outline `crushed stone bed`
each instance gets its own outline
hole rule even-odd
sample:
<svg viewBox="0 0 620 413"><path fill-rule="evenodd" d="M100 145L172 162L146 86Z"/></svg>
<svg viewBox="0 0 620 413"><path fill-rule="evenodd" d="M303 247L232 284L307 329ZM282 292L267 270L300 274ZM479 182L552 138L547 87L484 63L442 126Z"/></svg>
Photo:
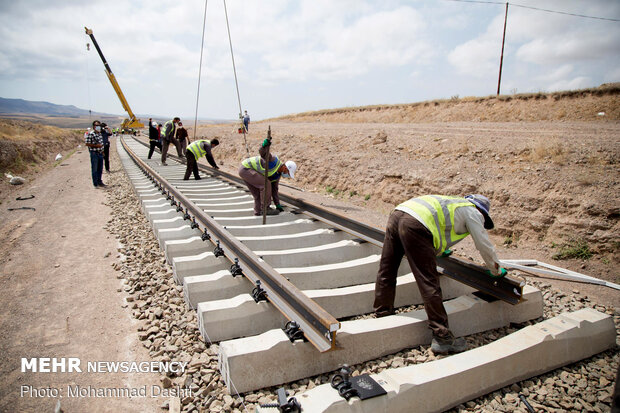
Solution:
<svg viewBox="0 0 620 413"><path fill-rule="evenodd" d="M123 172L108 176L107 204L112 210L112 218L104 228L119 241L117 260L113 265L123 283L118 292L126 297L125 307L139 322L137 335L154 360L189 362L185 375L178 377L173 374L159 377L164 388L179 386L192 389L192 395L181 399L182 411L240 412L251 411L260 404L277 401L277 386L241 395L230 395L218 370L218 344L206 345L198 329L196 312L186 306L183 295L183 287L175 284L171 267L165 262L165 257L141 208L127 177ZM619 362L618 348L615 348L588 359L529 380L525 380L458 406L450 411L528 412L518 397L522 393L536 410L541 412L584 411L605 412L610 411L614 384ZM471 348L478 347L511 333L523 327L557 315L562 312L589 307L614 316L616 330L620 331L620 310L596 304L576 290L570 296L552 289L550 284L529 278L528 282L541 290L545 301L544 314L542 318L518 326L514 325L465 337ZM379 372L387 368L395 368L435 360L443 357L434 355L429 346L420 346L388 356L352 366L353 375ZM307 390L330 381L332 373L304 379L284 385L290 396L297 396ZM111 155L118 162L117 151L111 151ZM160 408L168 409L168 400Z"/></svg>

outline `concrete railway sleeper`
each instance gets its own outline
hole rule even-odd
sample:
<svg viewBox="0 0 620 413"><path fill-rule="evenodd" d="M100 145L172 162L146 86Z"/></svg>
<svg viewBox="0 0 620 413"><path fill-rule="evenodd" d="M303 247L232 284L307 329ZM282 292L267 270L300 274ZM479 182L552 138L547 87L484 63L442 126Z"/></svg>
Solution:
<svg viewBox="0 0 620 413"><path fill-rule="evenodd" d="M270 216L266 225L261 225L263 219L252 215L251 198L237 180L218 171L201 169L202 181L181 180L185 167L169 159L169 166L162 166L159 160L146 160L147 149L142 142L124 139L119 153L147 218L172 269L175 282L182 284L187 305L197 311L199 329L208 342L219 342L219 369L230 391L247 392L337 370L341 365L361 363L431 342L424 311L415 309L379 319L359 316L371 313L375 279L382 245L382 232L281 193L287 211L277 216ZM605 350L615 338L613 324L608 317L592 310L527 328L512 335L531 337L530 330L546 332L549 337L527 339L539 354L537 367L521 361L519 339L506 337L500 341L511 346L504 348L490 344L493 353L482 358L483 347L421 366L385 370L374 379L388 392L367 402L354 397L349 402L339 396L337 391L320 386L304 394L301 403L305 411L406 411L422 392L432 394L433 403L420 407L419 411L439 411L498 388L503 383L510 383ZM543 299L540 291L518 280L500 280L495 286L480 279L481 267L458 259L448 258L437 261L440 272L449 276L441 279L446 307L455 336L464 336L542 317ZM487 387L473 380L451 400L436 396L437 388L448 384L450 377L471 377L500 362L502 356L521 368L511 377L508 371ZM396 301L398 307L418 305L421 301L416 283L405 260L400 268ZM546 352L573 338L582 348L573 355L547 357ZM299 322L305 341L288 337L283 330L289 320ZM258 285L264 288L272 303L255 300L251 293ZM442 362L455 371L438 376L432 364ZM237 262L243 275L233 276ZM582 338L583 334L597 338L590 343ZM292 306L286 300L299 300ZM469 362L472 356L481 363ZM214 246L222 247L222 254Z"/></svg>
<svg viewBox="0 0 620 413"><path fill-rule="evenodd" d="M490 279L485 273L483 268L461 259L450 257L438 257L438 268L439 272L458 281L466 284L486 294L516 305L521 299L521 294L524 283L510 277L505 277L501 279ZM279 196L283 202L292 208L291 212L322 222L332 228L345 231L358 239L381 247L384 239L384 231L369 226L341 215L334 213L282 192ZM262 223L262 218L252 216L244 211L237 211L219 215L217 221L226 226L255 225ZM216 177L226 182L233 188L241 189L240 194L245 193L245 185L242 179L228 173L199 165L199 169L207 174L207 176ZM272 224L290 221L290 217L281 215L269 218ZM146 142L136 139L134 141L146 146ZM171 155L173 159L179 161L178 157ZM186 185L185 181L179 181Z"/></svg>
<svg viewBox="0 0 620 413"><path fill-rule="evenodd" d="M198 256L202 258L208 258L210 266L223 264L224 256L237 265L241 265L244 276L252 280L255 286L259 280L267 292L270 301L291 320L299 324L307 338L321 351L327 351L335 348L335 336L340 324L337 320L303 294L291 283L261 260L257 259L255 254L230 234L212 217L190 200L180 191L174 188L168 180L178 178L182 167L172 166L164 168L165 177L161 175L137 155L131 147L144 152L145 147L133 142L129 144L123 139L123 147L146 176L140 182L136 182L138 197L145 196L152 200L157 194L150 189L143 189L142 185L150 179L165 195L165 199L170 200L173 206L179 206L181 210L167 212L178 213L176 217L153 219L152 223L155 231L162 228L169 228L183 220L189 220L191 211L194 229L199 229L201 223L205 234L211 233L206 240L215 237L217 246L213 253L204 252ZM182 281L175 268L192 268L193 262L186 263L182 258L172 260L176 280ZM222 251L221 255L216 253L217 250Z"/></svg>

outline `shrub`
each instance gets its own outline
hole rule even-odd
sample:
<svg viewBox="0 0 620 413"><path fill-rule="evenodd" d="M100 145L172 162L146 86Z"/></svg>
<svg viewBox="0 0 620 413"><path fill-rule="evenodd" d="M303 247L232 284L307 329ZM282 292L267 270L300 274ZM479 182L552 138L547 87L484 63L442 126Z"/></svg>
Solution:
<svg viewBox="0 0 620 413"><path fill-rule="evenodd" d="M554 259L559 260L569 259L573 258L578 259L587 260L592 257L593 254L590 249L588 245L584 240L580 239L570 239L568 242L561 245L559 245L559 251L551 257ZM555 248L557 244L553 244L552 247Z"/></svg>

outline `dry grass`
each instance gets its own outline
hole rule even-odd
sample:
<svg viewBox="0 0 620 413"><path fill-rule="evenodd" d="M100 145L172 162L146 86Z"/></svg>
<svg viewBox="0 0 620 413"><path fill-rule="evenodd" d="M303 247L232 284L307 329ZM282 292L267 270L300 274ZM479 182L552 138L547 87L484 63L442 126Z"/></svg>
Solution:
<svg viewBox="0 0 620 413"><path fill-rule="evenodd" d="M612 83L595 88L547 93L542 92L480 97L460 97L456 94L449 99L439 99L414 103L375 105L329 109L287 115L273 119L283 120L306 121L349 122L390 122L403 123L461 121L496 121L501 122L514 121L569 120L591 121L596 120L615 121L620 119L620 83ZM598 112L605 112L605 117L597 117Z"/></svg>
<svg viewBox="0 0 620 413"><path fill-rule="evenodd" d="M43 139L48 140L60 140L67 136L68 131L57 127L32 123L26 121L10 120L0 120L0 139L4 139L12 141L20 141L25 142Z"/></svg>
<svg viewBox="0 0 620 413"><path fill-rule="evenodd" d="M576 180L579 185L585 186L589 186L595 183L597 179L595 175L594 174L586 173L582 173L576 177Z"/></svg>
<svg viewBox="0 0 620 413"><path fill-rule="evenodd" d="M558 138L548 140L546 139L540 142L530 149L529 154L529 160L533 162L540 162L549 161L559 165L564 165L567 160L567 152L563 145L562 141Z"/></svg>

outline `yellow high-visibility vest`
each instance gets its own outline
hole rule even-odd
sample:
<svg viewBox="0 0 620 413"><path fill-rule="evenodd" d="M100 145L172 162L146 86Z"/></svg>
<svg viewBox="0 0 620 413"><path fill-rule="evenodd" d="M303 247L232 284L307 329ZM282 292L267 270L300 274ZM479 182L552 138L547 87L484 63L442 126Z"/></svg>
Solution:
<svg viewBox="0 0 620 413"><path fill-rule="evenodd" d="M259 155L254 157L248 158L242 161L242 165L246 168L252 169L258 172L262 175L265 175L265 170L260 161L261 159ZM275 157L275 162L269 162L274 164L274 166L269 168L268 173L268 177L274 175L282 165L282 163L276 155Z"/></svg>
<svg viewBox="0 0 620 413"><path fill-rule="evenodd" d="M397 206L397 209L406 212L412 211L420 218L433 235L433 243L437 254L440 254L448 248L456 243L466 237L470 233L458 234L454 231L454 213L457 207L475 207L475 205L464 198L438 195L428 195L410 199Z"/></svg>
<svg viewBox="0 0 620 413"><path fill-rule="evenodd" d="M187 148L194 156L196 160L206 155L206 150L204 150L202 146L202 142L206 142L210 147L211 143L210 140L199 140L192 142Z"/></svg>

